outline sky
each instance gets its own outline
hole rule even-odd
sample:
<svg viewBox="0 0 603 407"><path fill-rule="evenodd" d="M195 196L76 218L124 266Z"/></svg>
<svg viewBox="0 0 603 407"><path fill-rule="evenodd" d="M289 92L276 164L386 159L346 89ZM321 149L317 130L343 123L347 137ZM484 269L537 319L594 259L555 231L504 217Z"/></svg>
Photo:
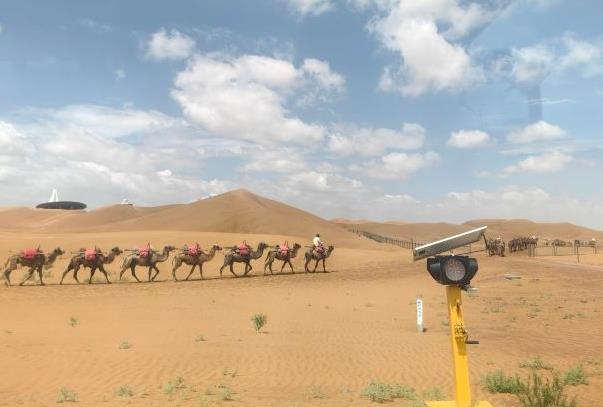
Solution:
<svg viewBox="0 0 603 407"><path fill-rule="evenodd" d="M125 198L140 206L190 202L239 187L324 216L385 220L461 222L478 218L526 218L539 221L570 222L601 229L603 224L603 66L602 2L595 0L309 0L105 1L101 2L0 0L0 205L33 205L47 200L55 187L61 199L82 201L92 208L116 203Z"/></svg>

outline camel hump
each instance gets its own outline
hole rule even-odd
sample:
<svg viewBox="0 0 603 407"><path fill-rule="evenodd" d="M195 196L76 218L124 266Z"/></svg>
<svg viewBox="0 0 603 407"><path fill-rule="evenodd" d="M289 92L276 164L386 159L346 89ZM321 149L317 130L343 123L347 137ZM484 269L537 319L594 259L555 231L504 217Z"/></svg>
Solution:
<svg viewBox="0 0 603 407"><path fill-rule="evenodd" d="M192 243L187 245L186 246L186 250L187 254L194 256L197 256L200 252L200 247L198 243Z"/></svg>
<svg viewBox="0 0 603 407"><path fill-rule="evenodd" d="M150 246L146 245L148 246L140 246L138 249L138 253L140 257L148 257L151 252L151 250Z"/></svg>
<svg viewBox="0 0 603 407"><path fill-rule="evenodd" d="M284 243L279 245L279 253L282 255L287 255L290 249L287 243Z"/></svg>
<svg viewBox="0 0 603 407"><path fill-rule="evenodd" d="M243 242L243 243L238 245L238 251L240 255L249 255L250 251L249 246L245 243L247 242Z"/></svg>
<svg viewBox="0 0 603 407"><path fill-rule="evenodd" d="M20 254L22 258L27 259L32 259L36 257L36 256L39 252L38 248L28 247L30 248L26 248L22 249Z"/></svg>

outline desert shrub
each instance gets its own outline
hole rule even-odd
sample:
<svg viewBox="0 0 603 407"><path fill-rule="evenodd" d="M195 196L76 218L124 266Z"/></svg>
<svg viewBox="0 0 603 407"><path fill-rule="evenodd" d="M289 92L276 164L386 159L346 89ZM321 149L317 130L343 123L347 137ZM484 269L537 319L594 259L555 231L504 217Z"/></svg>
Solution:
<svg viewBox="0 0 603 407"><path fill-rule="evenodd" d="M165 385L164 389L164 393L169 396L171 396L178 392L180 390L184 389L186 386L182 377L180 375L172 380L171 380Z"/></svg>
<svg viewBox="0 0 603 407"><path fill-rule="evenodd" d="M120 349L124 350L129 349L132 347L132 343L131 345L128 341L124 341L120 343L119 348Z"/></svg>
<svg viewBox="0 0 603 407"><path fill-rule="evenodd" d="M554 374L552 379L544 379L536 372L532 372L526 383L522 385L522 389L518 395L519 400L522 407L578 407L575 399L569 400L567 395L564 394L564 384L558 374Z"/></svg>
<svg viewBox="0 0 603 407"><path fill-rule="evenodd" d="M225 401L229 401L233 400L234 395L234 391L229 387L225 385L220 385L219 388L220 392L219 396L221 400Z"/></svg>
<svg viewBox="0 0 603 407"><path fill-rule="evenodd" d="M77 326L79 323L79 318L77 317L71 316L69 320L69 324L73 327Z"/></svg>
<svg viewBox="0 0 603 407"><path fill-rule="evenodd" d="M427 390L423 393L423 399L427 400L431 400L435 401L444 400L445 396L441 390L438 387L434 387Z"/></svg>
<svg viewBox="0 0 603 407"><path fill-rule="evenodd" d="M202 342L206 340L204 336L203 335L199 335L195 338L195 342Z"/></svg>
<svg viewBox="0 0 603 407"><path fill-rule="evenodd" d="M519 367L522 368L528 368L534 370L553 370L554 368L552 365L542 360L540 356L536 356L536 357L520 363Z"/></svg>
<svg viewBox="0 0 603 407"><path fill-rule="evenodd" d="M78 401L77 394L73 391L65 387L64 387L60 389L59 394L57 398L57 403L72 402L76 402Z"/></svg>
<svg viewBox="0 0 603 407"><path fill-rule="evenodd" d="M258 313L260 314L255 314L252 318L256 332L260 332L263 326L264 327L267 322L267 316L262 313Z"/></svg>
<svg viewBox="0 0 603 407"><path fill-rule="evenodd" d="M324 399L328 398L328 397L319 386L311 386L309 390L309 397L315 399Z"/></svg>
<svg viewBox="0 0 603 407"><path fill-rule="evenodd" d="M496 372L486 375L483 381L483 387L491 393L501 393L516 394L521 391L521 382L518 376L506 376L501 369L496 371Z"/></svg>
<svg viewBox="0 0 603 407"><path fill-rule="evenodd" d="M115 389L114 394L119 397L124 397L124 398L133 396L133 393L131 389L126 384Z"/></svg>
<svg viewBox="0 0 603 407"><path fill-rule="evenodd" d="M389 384L372 381L364 390L362 393L363 396L374 402L381 403L396 399L415 400L417 396L414 389L404 386L396 384L391 385Z"/></svg>
<svg viewBox="0 0 603 407"><path fill-rule="evenodd" d="M569 370L564 374L563 379L564 384L569 385L575 386L580 384L587 385L588 381L586 373L584 370L582 365L577 365Z"/></svg>

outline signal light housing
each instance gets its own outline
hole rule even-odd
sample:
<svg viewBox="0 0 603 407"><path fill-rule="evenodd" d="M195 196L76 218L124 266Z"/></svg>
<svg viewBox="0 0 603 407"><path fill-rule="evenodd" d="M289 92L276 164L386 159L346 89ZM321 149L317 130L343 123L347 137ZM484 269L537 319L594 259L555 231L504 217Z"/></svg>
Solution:
<svg viewBox="0 0 603 407"><path fill-rule="evenodd" d="M451 255L447 256L437 256L427 259L427 269L434 280L443 285L452 286L459 286L464 287L469 286L471 280L478 271L478 264L476 259L465 256L458 256Z"/></svg>

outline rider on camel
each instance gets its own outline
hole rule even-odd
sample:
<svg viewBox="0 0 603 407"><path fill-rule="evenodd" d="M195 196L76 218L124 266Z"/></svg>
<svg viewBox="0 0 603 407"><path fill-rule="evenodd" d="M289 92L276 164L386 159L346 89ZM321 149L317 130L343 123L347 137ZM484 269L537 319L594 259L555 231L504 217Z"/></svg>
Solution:
<svg viewBox="0 0 603 407"><path fill-rule="evenodd" d="M324 253L324 245L321 239L320 240L320 235L318 232L313 239L313 245L314 249L316 252L321 254Z"/></svg>

